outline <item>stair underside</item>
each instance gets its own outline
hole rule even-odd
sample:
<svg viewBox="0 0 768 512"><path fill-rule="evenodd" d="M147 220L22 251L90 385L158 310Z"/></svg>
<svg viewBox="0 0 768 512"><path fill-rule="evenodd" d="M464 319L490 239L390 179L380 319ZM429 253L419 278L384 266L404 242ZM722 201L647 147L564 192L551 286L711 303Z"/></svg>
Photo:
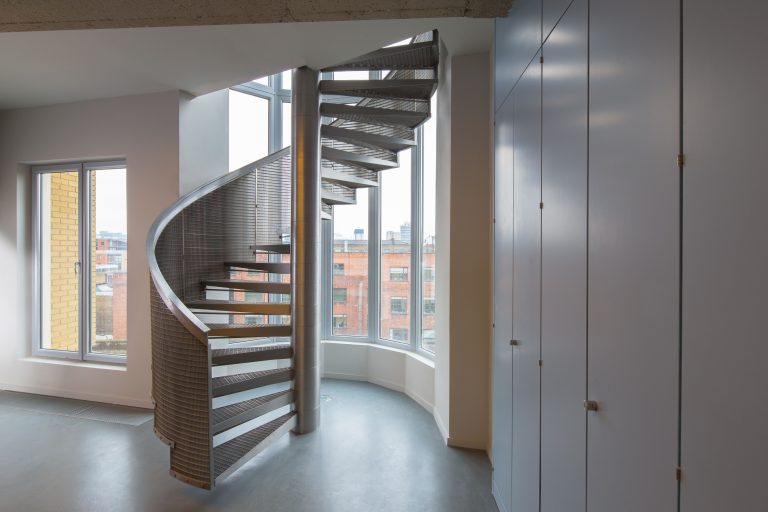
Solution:
<svg viewBox="0 0 768 512"><path fill-rule="evenodd" d="M324 80L320 82L320 89L321 93L357 97L396 99L415 99L426 100L430 99L436 87L436 80L432 79L415 80Z"/></svg>
<svg viewBox="0 0 768 512"><path fill-rule="evenodd" d="M278 368L280 369L267 370L212 378L212 396L215 398L268 385L292 380L294 372L292 368Z"/></svg>
<svg viewBox="0 0 768 512"><path fill-rule="evenodd" d="M213 434L215 435L254 419L286 405L293 403L294 397L293 390L286 390L261 397L237 403L227 406L219 408L213 410L212 418L213 424Z"/></svg>
<svg viewBox="0 0 768 512"><path fill-rule="evenodd" d="M296 412L290 412L245 434L214 448L214 478L224 478L236 470L244 463L271 444L271 441L280 437L296 426Z"/></svg>
<svg viewBox="0 0 768 512"><path fill-rule="evenodd" d="M213 279L202 281L203 286L210 287L225 288L237 290L250 291L279 294L290 294L290 283L286 283L259 281L224 279Z"/></svg>
<svg viewBox="0 0 768 512"><path fill-rule="evenodd" d="M328 190L322 189L321 192L321 199L324 203L332 206L339 205L351 205L356 204L356 199L348 197Z"/></svg>
<svg viewBox="0 0 768 512"><path fill-rule="evenodd" d="M290 274L290 263L253 262L243 261L238 261L236 262L225 262L225 265L231 268L239 268L270 273L283 274Z"/></svg>
<svg viewBox="0 0 768 512"><path fill-rule="evenodd" d="M290 325L266 325L244 324L207 324L209 329L208 336L213 337L248 338L286 337L291 335L292 330Z"/></svg>
<svg viewBox="0 0 768 512"><path fill-rule="evenodd" d="M237 364L270 360L287 359L293 357L293 351L291 346L287 344L279 345L267 345L251 347L234 348L216 349L212 350L212 362L213 366L220 365Z"/></svg>
<svg viewBox="0 0 768 512"><path fill-rule="evenodd" d="M356 176L345 172L327 168L321 168L321 177L323 181L330 182L350 188L369 188L378 186L377 182Z"/></svg>
<svg viewBox="0 0 768 512"><path fill-rule="evenodd" d="M250 248L255 251L272 253L283 254L290 254L291 248L290 244L259 244L257 245L252 245Z"/></svg>
<svg viewBox="0 0 768 512"><path fill-rule="evenodd" d="M397 162L386 160L363 154L323 146L321 150L321 156L325 159L347 165L357 166L374 171L378 171L397 168L399 166Z"/></svg>
<svg viewBox="0 0 768 512"><path fill-rule="evenodd" d="M427 120L430 115L428 112L419 112L384 108L364 107L353 105L322 103L320 109L322 116L332 117L365 123L383 125L400 126L410 128L415 128Z"/></svg>
<svg viewBox="0 0 768 512"><path fill-rule="evenodd" d="M436 41L429 41L419 43L383 48L344 62L340 64L323 69L324 72L366 69L373 70L383 70L432 68L437 65L439 57L439 49Z"/></svg>
<svg viewBox="0 0 768 512"><path fill-rule="evenodd" d="M354 144L368 145L392 151L399 151L411 148L416 146L415 140L376 134L358 130L353 130L331 125L321 125L321 135L324 137Z"/></svg>
<svg viewBox="0 0 768 512"><path fill-rule="evenodd" d="M192 310L221 311L225 311L235 313L246 313L268 315L289 315L291 311L291 305L284 303L253 303L224 300L214 300L210 299L208 300L192 301L185 304Z"/></svg>

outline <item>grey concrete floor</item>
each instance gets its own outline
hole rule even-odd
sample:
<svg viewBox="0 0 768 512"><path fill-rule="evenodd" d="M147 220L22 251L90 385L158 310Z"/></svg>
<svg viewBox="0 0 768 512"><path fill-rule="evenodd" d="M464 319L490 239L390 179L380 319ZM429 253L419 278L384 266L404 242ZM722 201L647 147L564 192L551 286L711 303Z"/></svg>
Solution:
<svg viewBox="0 0 768 512"><path fill-rule="evenodd" d="M135 426L37 412L20 408L17 395L10 401L8 393L0 392L0 512L223 511L305 512L414 512L418 511L461 512L497 511L490 493L490 465L484 452L446 448L430 414L405 395L366 383L325 380L322 385L323 401L322 427L316 432L302 436L287 435L210 492L189 487L168 476L168 449L153 434L151 421Z"/></svg>

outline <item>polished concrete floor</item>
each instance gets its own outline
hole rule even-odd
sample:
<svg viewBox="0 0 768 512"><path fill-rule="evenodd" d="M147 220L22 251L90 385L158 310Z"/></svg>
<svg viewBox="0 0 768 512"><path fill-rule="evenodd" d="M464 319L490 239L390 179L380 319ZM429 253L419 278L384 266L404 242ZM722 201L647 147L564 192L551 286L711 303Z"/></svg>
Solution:
<svg viewBox="0 0 768 512"><path fill-rule="evenodd" d="M191 488L168 476L168 450L152 433L152 421L136 426L41 412L20 406L19 395L0 392L0 512L56 512L253 511L276 512L414 512L418 511L457 512L497 511L490 493L490 464L483 452L446 448L430 414L403 394L365 383L324 380L322 428L305 436L287 436L251 461L212 492Z"/></svg>

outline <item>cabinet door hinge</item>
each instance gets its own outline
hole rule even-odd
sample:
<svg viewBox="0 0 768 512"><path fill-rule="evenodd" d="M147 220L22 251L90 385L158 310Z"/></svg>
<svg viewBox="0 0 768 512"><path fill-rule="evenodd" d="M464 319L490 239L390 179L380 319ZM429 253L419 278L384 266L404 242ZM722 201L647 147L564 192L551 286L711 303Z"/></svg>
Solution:
<svg viewBox="0 0 768 512"><path fill-rule="evenodd" d="M544 204L545 203L541 202L539 204L539 209L543 209L544 208Z"/></svg>
<svg viewBox="0 0 768 512"><path fill-rule="evenodd" d="M684 166L686 162L686 157L684 153L680 153L677 157L677 165L680 166Z"/></svg>
<svg viewBox="0 0 768 512"><path fill-rule="evenodd" d="M540 358L538 361L538 366L541 367L543 366L543 362Z"/></svg>
<svg viewBox="0 0 768 512"><path fill-rule="evenodd" d="M677 481L681 481L682 477L682 470L681 466L678 465L675 470L675 474L676 478Z"/></svg>
<svg viewBox="0 0 768 512"><path fill-rule="evenodd" d="M544 62L544 59L543 55L541 55L539 60L541 64L542 63Z"/></svg>

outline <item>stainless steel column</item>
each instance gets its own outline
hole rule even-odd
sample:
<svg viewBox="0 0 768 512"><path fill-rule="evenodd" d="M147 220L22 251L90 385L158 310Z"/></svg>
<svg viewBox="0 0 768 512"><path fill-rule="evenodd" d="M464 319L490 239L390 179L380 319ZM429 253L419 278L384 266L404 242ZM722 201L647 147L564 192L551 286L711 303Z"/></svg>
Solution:
<svg viewBox="0 0 768 512"><path fill-rule="evenodd" d="M320 417L320 383L319 362L320 340L321 240L320 123L319 107L318 72L303 66L293 72L292 95L292 229L291 286L293 330L292 337L294 352L296 409L298 413L298 423L295 431L301 435L317 429Z"/></svg>

